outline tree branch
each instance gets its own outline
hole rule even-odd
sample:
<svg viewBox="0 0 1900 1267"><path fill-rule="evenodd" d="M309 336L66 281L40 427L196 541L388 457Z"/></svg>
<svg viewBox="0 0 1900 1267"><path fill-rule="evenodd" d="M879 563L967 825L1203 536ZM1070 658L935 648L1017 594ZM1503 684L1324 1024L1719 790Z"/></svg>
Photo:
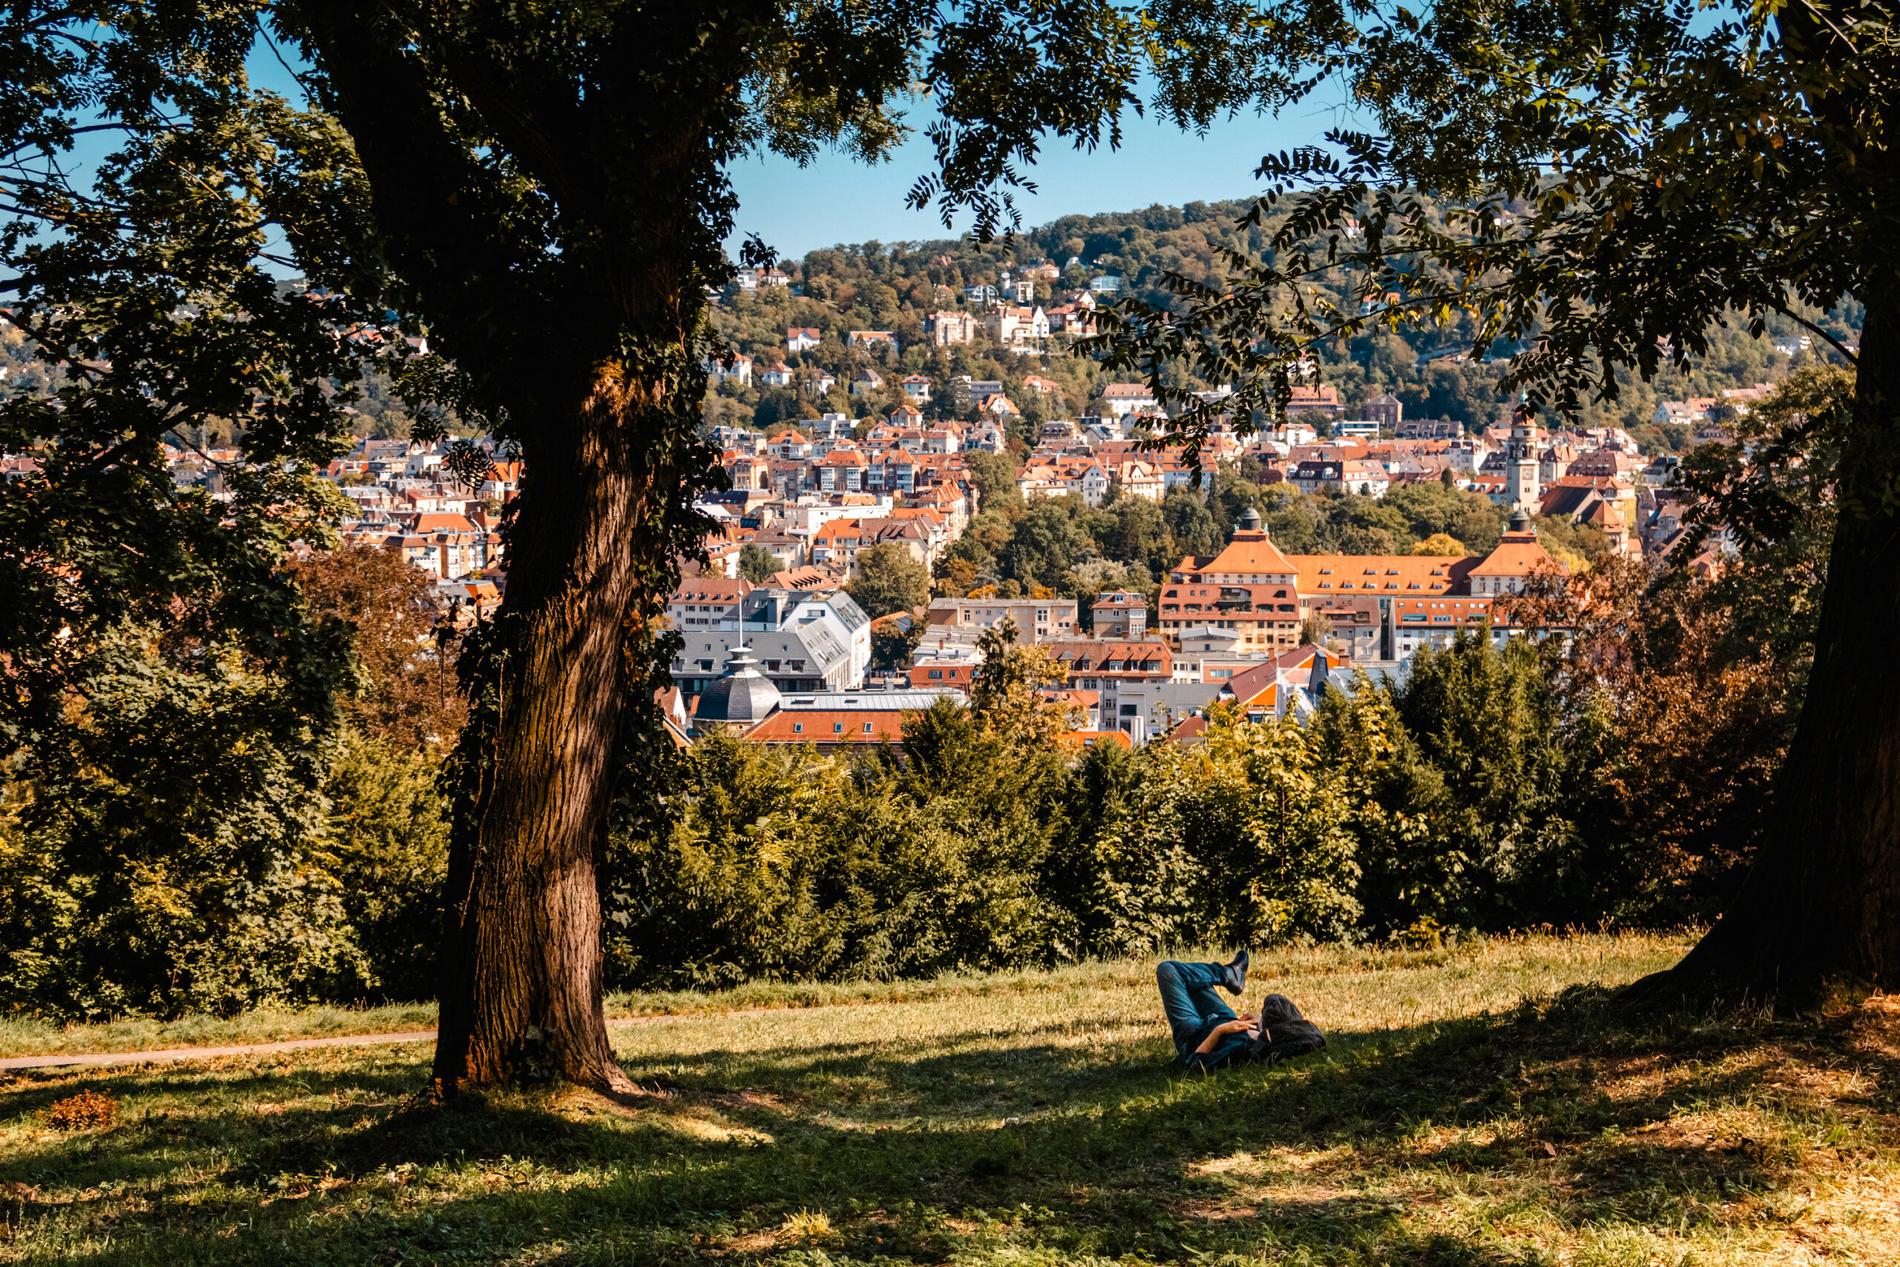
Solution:
<svg viewBox="0 0 1900 1267"><path fill-rule="evenodd" d="M1831 345L1850 365L1858 366L1858 356L1847 348L1839 339L1816 324L1784 305L1777 305L1776 310Z"/></svg>
<svg viewBox="0 0 1900 1267"><path fill-rule="evenodd" d="M490 193L491 175L472 160L464 142L453 134L430 88L424 63L407 49L409 36L388 5L371 0L314 0L292 6L324 79L335 112L350 133L371 187L376 219L388 251L421 294L427 311L463 314L453 333L465 364L508 364L500 346L510 333L545 317L543 298L530 287L512 280L530 263L513 248L514 235L504 232Z"/></svg>

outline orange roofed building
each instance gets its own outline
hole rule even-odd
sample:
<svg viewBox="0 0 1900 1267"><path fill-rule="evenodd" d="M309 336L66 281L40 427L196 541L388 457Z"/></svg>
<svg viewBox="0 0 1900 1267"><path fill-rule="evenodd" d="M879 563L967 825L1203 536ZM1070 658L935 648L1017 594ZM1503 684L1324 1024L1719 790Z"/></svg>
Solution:
<svg viewBox="0 0 1900 1267"><path fill-rule="evenodd" d="M1270 540L1256 509L1244 512L1228 545L1211 559L1185 558L1162 585L1158 594L1156 630L1178 647L1187 633L1205 629L1230 630L1236 635L1235 651L1242 654L1266 654L1298 646L1301 620L1297 566Z"/></svg>
<svg viewBox="0 0 1900 1267"><path fill-rule="evenodd" d="M1177 579L1188 580L1190 574L1201 583L1244 585L1249 584L1293 586L1297 579L1297 570L1288 558L1271 540L1256 509L1249 508L1242 516L1227 546L1210 560L1186 560L1176 569Z"/></svg>
<svg viewBox="0 0 1900 1267"><path fill-rule="evenodd" d="M1541 546L1526 514L1516 513L1498 545L1487 555L1285 555L1269 538L1256 511L1244 513L1228 545L1213 558L1184 557L1161 587L1155 628L1177 648L1185 638L1211 629L1231 632L1237 654L1281 652L1300 645L1307 618L1319 618L1329 627L1333 641L1357 660L1402 660L1422 646L1443 646L1461 629L1491 625L1500 635L1509 634L1495 600L1522 592L1535 576L1562 573L1563 567Z"/></svg>
<svg viewBox="0 0 1900 1267"><path fill-rule="evenodd" d="M1514 515L1496 548L1468 571L1467 578L1470 593L1475 596L1497 596L1521 593L1530 579L1539 575L1561 573L1564 569L1539 543L1527 516L1521 511Z"/></svg>
<svg viewBox="0 0 1900 1267"><path fill-rule="evenodd" d="M961 702L962 692L924 689L886 691L791 694L783 697L774 711L742 734L749 741L783 745L810 745L821 752L840 751L870 745L903 743L905 716L927 710L945 697Z"/></svg>

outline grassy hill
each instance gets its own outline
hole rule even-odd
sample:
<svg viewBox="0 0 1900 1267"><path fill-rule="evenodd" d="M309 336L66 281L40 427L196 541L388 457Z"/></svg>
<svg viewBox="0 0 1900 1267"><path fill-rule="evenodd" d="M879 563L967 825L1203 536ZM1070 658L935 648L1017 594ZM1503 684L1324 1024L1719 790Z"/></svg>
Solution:
<svg viewBox="0 0 1900 1267"><path fill-rule="evenodd" d="M758 1009L794 996L700 999L697 1013L631 1021L615 1029L622 1060L650 1094L625 1105L578 1093L506 1096L434 1109L415 1100L429 1053L420 1046L17 1078L0 1109L0 1261L104 1264L488 1262L556 1264L763 1261L778 1263L1700 1263L1893 1262L1900 1243L1893 1081L1900 1035L1895 1009L1878 1003L1815 1026L1685 1020L1665 1025L1625 1021L1604 989L1671 960L1679 943L1637 936L1495 942L1434 952L1295 951L1265 955L1255 979L1296 996L1334 1035L1327 1052L1294 1065L1193 1079L1170 1072L1148 964L1127 963L900 988L844 987L830 1006ZM117 1098L116 1125L60 1132L46 1109L84 1086ZM622 1000L623 1011L669 1010L681 1000Z"/></svg>

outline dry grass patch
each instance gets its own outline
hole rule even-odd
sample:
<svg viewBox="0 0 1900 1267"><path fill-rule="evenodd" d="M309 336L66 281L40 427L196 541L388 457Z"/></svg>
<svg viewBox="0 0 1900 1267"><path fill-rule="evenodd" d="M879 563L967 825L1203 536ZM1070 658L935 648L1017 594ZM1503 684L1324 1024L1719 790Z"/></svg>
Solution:
<svg viewBox="0 0 1900 1267"><path fill-rule="evenodd" d="M112 1096L88 1088L55 1101L45 1110L46 1124L55 1131L68 1132L104 1128L116 1123L119 1109L118 1101Z"/></svg>

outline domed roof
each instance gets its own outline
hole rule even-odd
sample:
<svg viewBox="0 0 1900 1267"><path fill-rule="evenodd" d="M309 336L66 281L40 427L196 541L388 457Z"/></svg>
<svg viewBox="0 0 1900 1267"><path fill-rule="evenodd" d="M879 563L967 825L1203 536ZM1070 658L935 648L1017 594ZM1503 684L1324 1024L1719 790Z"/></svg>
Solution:
<svg viewBox="0 0 1900 1267"><path fill-rule="evenodd" d="M777 687L759 671L748 647L742 644L731 648L723 674L707 686L700 696L694 714L695 723L754 723L764 719L779 707L782 697Z"/></svg>
<svg viewBox="0 0 1900 1267"><path fill-rule="evenodd" d="M1240 516L1237 525L1240 530L1251 532L1261 530L1263 521L1258 509L1250 505Z"/></svg>

